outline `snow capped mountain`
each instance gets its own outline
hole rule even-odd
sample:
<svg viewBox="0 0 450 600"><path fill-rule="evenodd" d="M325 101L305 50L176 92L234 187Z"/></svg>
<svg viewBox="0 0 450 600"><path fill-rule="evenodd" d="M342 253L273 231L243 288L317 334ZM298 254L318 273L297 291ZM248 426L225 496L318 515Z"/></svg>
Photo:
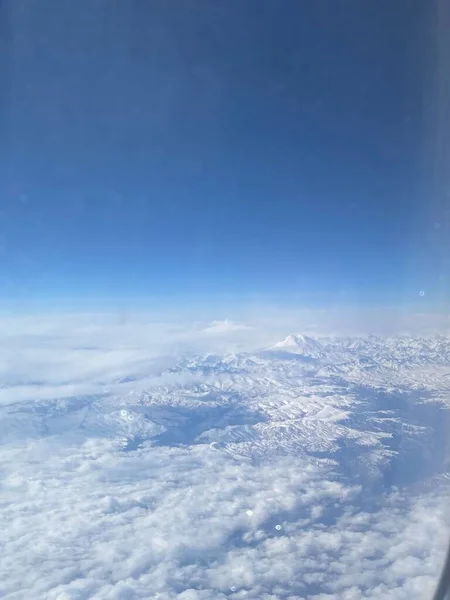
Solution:
<svg viewBox="0 0 450 600"><path fill-rule="evenodd" d="M315 358L324 357L324 350L319 341L305 335L289 335L283 340L274 344L271 348L273 350L280 350L303 355L307 357Z"/></svg>
<svg viewBox="0 0 450 600"><path fill-rule="evenodd" d="M444 515L447 502L448 448L450 381L450 341L443 337L367 337L315 338L303 335L291 335L271 346L250 352L188 352L151 361L130 344L119 366L102 353L101 344L77 342L77 351L56 346L44 365L41 353L37 365L20 358L17 371L5 375L0 394L0 465L3 485L0 529L6 532L13 523L3 554L8 558L0 568L0 593L6 598L20 598L23 586L32 598L165 598L202 599L251 598L309 599L321 597L377 597L368 590L384 589L390 598L409 597L405 587L410 577L425 596L433 587L436 573L421 564L439 565L447 542ZM39 559L43 553L53 559L52 576ZM26 540L30 531L40 544L17 544L17 539ZM408 561L418 555L413 577ZM354 556L354 543L358 544L361 559ZM34 565L24 575L22 564ZM382 569L376 556L384 556ZM337 571L329 574L331 562Z"/></svg>
<svg viewBox="0 0 450 600"><path fill-rule="evenodd" d="M448 387L450 360L446 365L444 359L447 340L380 339L376 338L317 340L307 336L290 336L268 349L255 354L242 353L225 356L199 356L182 359L171 371L179 373L193 369L207 377L202 385L202 401L194 390L172 394L169 401L172 405L175 395L182 394L184 406L204 407L207 399L211 409L221 415L221 425L207 429L207 423L201 426L202 431L191 443L221 441L221 450L236 456L261 456L276 453L302 453L317 461L332 461L346 469L351 462L354 476L378 479L397 461L407 436L409 445L420 447L425 436L420 415L425 402L441 401ZM424 346L433 357L440 348L440 361L435 363L423 356ZM429 413L439 414L438 404L427 404ZM342 452L343 442L347 448L354 447L355 453ZM386 418L385 411L390 408L393 416ZM143 403L153 402L146 394ZM414 397L412 404L404 397ZM436 423L436 430L442 431L441 426ZM399 419L403 428L396 427ZM304 357L313 359L305 363Z"/></svg>

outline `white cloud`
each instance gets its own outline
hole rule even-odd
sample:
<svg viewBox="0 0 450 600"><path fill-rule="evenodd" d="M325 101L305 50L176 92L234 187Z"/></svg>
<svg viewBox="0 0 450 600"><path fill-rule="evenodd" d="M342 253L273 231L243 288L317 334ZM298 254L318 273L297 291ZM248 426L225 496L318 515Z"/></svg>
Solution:
<svg viewBox="0 0 450 600"><path fill-rule="evenodd" d="M220 321L215 320L209 325L203 329L203 332L208 333L227 333L239 331L245 331L247 332L252 329L252 328L242 323L236 323L227 319L226 320Z"/></svg>
<svg viewBox="0 0 450 600"><path fill-rule="evenodd" d="M186 590L208 599L229 597L231 588L236 587L236 597L260 598L267 594L277 598L321 598L325 592L333 597L377 597L406 598L415 590L425 594L432 591L446 545L447 491L437 492L409 501L399 494L381 499L378 512L361 512L359 490L327 481L327 470L290 456L257 465L245 460L239 462L207 446L181 449L147 447L131 453L123 453L107 440L76 442L55 437L29 446L3 447L1 455L3 548L0 560L0 587L3 597L62 598L143 598L175 598ZM334 516L330 523L322 523L318 507ZM309 593L316 585L326 591L319 594Z"/></svg>

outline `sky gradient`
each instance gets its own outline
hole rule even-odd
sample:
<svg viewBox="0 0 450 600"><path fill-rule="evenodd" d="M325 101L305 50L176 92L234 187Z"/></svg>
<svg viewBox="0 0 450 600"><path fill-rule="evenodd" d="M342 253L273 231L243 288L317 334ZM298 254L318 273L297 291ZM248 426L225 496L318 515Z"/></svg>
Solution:
<svg viewBox="0 0 450 600"><path fill-rule="evenodd" d="M439 99L448 92L439 83L436 4L410 1L377 3L296 1L137 1L99 0L88 4L63 0L22 1L2 3L6 112L1 147L0 191L2 196L0 220L2 299L156 298L162 301L201 297L297 297L307 302L334 303L343 301L384 303L417 302L420 295L424 302L444 301L448 288L448 186L443 170L446 142L436 142L436 123L446 126L448 116L439 114Z"/></svg>

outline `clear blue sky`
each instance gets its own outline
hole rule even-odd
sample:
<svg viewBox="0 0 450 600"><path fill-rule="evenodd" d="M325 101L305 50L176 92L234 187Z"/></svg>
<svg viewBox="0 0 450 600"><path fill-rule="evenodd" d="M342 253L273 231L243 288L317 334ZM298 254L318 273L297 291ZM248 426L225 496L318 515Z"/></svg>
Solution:
<svg viewBox="0 0 450 600"><path fill-rule="evenodd" d="M442 289L442 238L448 231L439 197L444 184L434 162L433 122L436 54L433 3L409 1L223 0L100 0L89 2L66 0L11 0L2 4L2 52L7 68L1 142L1 273L3 298L126 297L182 298L198 295L298 295L332 303L341 295L386 302L416 298L421 288L432 294Z"/></svg>

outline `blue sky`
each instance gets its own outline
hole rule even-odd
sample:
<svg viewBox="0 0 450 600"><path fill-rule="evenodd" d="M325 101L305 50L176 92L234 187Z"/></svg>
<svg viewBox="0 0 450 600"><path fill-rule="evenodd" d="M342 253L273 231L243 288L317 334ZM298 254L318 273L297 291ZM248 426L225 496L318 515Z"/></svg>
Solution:
<svg viewBox="0 0 450 600"><path fill-rule="evenodd" d="M447 224L441 197L445 182L436 164L433 133L435 72L432 3L255 1L122 2L113 0L84 3L27 0L3 5L7 52L6 135L1 135L1 273L4 299L143 298L177 301L189 298L257 297L298 298L306 302L369 301L382 303L415 302L421 289L427 290L426 300L442 300L448 270L441 265Z"/></svg>

